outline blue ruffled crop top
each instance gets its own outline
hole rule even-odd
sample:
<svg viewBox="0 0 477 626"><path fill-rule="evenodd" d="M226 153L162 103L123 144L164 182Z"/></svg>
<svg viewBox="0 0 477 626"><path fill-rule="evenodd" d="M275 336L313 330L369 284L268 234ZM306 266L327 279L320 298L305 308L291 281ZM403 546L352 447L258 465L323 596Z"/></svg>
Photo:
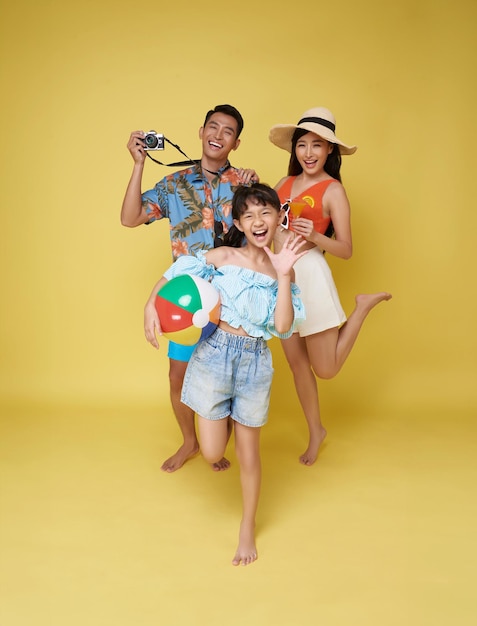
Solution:
<svg viewBox="0 0 477 626"><path fill-rule="evenodd" d="M294 314L294 321L290 330L286 333L281 334L276 331L274 324L274 314L278 291L278 281L267 275L234 265L225 265L219 268L207 263L205 257L206 252L199 250L197 256L185 255L178 258L168 270L164 273L164 277L168 280L180 275L187 274L195 275L209 281L219 292L221 300L221 319L234 328L242 327L247 334L253 337L261 337L267 340L273 336L284 338L290 337L297 325L305 319L305 313L304 306L299 296L300 291L295 283L291 283L292 299Z"/></svg>

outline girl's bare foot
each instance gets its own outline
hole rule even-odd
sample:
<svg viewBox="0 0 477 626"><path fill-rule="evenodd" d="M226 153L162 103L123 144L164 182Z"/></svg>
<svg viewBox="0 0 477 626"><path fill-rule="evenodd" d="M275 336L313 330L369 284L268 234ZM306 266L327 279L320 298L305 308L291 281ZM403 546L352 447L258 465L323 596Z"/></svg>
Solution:
<svg viewBox="0 0 477 626"><path fill-rule="evenodd" d="M177 452L166 460L161 467L162 470L166 472L171 473L181 468L185 463L187 461L195 456L199 453L199 448L197 445L189 449L184 443L177 451ZM213 471L217 472L229 469L230 465L230 461L224 457L220 461L210 464Z"/></svg>
<svg viewBox="0 0 477 626"><path fill-rule="evenodd" d="M227 470L230 466L230 461L224 457L219 461L211 464L212 470L217 472Z"/></svg>
<svg viewBox="0 0 477 626"><path fill-rule="evenodd" d="M189 446L183 444L177 451L177 452L166 460L161 467L162 470L166 472L171 473L179 469L183 466L186 461L197 455L199 451L199 447L197 444Z"/></svg>
<svg viewBox="0 0 477 626"><path fill-rule="evenodd" d="M321 426L316 436L310 435L309 445L307 449L299 458L299 462L304 465L309 466L313 464L316 460L318 455L319 449L327 434L326 429Z"/></svg>
<svg viewBox="0 0 477 626"><path fill-rule="evenodd" d="M254 524L246 524L242 522L239 535L239 544L235 555L231 563L235 566L241 565L245 566L255 561L258 557L255 542Z"/></svg>

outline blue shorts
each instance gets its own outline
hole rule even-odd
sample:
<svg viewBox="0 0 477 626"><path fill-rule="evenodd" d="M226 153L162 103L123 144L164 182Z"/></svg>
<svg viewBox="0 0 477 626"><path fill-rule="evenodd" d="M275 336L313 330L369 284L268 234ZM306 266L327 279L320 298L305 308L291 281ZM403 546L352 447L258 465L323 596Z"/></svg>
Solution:
<svg viewBox="0 0 477 626"><path fill-rule="evenodd" d="M197 344L191 346L187 346L170 341L169 340L168 353L168 357L171 359L184 362L188 362Z"/></svg>
<svg viewBox="0 0 477 626"><path fill-rule="evenodd" d="M212 420L218 420L231 416L234 421L249 427L261 427L267 422L273 370L271 353L264 339L230 334L218 328L211 336L198 344L187 367L182 389L182 402L191 408L200 416Z"/></svg>

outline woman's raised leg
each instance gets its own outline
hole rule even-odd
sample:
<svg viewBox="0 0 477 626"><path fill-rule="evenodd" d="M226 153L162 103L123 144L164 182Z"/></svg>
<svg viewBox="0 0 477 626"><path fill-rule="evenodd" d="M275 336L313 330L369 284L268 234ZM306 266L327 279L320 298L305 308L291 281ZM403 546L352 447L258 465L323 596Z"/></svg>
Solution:
<svg viewBox="0 0 477 626"><path fill-rule="evenodd" d="M319 378L328 379L333 378L340 370L349 355L364 322L371 310L380 302L391 299L391 294L384 292L372 294L363 294L356 296L356 306L344 326L329 329L306 337L306 345L311 365L315 373Z"/></svg>

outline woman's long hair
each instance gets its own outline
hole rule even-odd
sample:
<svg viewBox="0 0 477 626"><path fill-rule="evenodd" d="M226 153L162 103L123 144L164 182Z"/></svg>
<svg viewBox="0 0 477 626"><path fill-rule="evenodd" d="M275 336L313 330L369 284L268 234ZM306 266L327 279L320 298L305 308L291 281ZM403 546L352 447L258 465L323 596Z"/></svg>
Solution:
<svg viewBox="0 0 477 626"><path fill-rule="evenodd" d="M268 185L261 183L255 183L249 186L239 186L234 193L232 200L232 215L233 219L238 221L247 208L247 202L251 199L257 204L263 206L270 205L276 209L278 214L281 209L280 200L276 191ZM231 247L243 247L245 240L244 234L233 224L224 237L224 244Z"/></svg>
<svg viewBox="0 0 477 626"><path fill-rule="evenodd" d="M296 156L296 145L299 139L310 132L309 130L297 128L292 137L292 144L291 153L288 170L288 176L297 176L303 172L303 169ZM332 152L329 154L325 163L324 168L325 172L333 178L342 183L340 171L341 165L341 156L338 144L332 144L333 146ZM333 224L331 221L324 235L331 238L334 236L334 229Z"/></svg>

